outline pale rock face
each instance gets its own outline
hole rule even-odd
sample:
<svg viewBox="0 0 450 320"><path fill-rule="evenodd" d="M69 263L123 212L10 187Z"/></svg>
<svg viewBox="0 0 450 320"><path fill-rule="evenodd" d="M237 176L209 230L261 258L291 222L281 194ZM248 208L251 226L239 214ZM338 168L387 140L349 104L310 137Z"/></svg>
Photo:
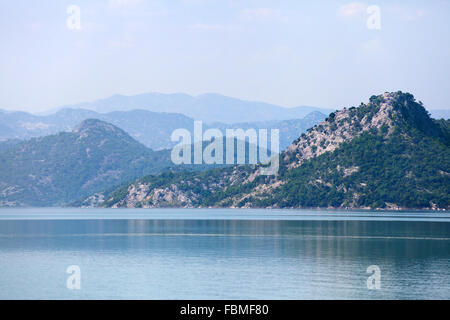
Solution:
<svg viewBox="0 0 450 320"><path fill-rule="evenodd" d="M300 166L303 162L326 152L331 152L338 148L342 143L349 141L372 128L379 128L386 123L389 131L392 126L392 121L389 116L393 109L392 102L395 95L386 93L382 96L382 101L377 112L369 120L366 114L362 119L358 119L354 108L341 110L334 113L334 119L329 118L317 125L291 145L282 156L289 161L288 168L294 168ZM176 185L160 188L152 188L151 184L136 183L129 187L127 195L123 200L113 206L116 207L134 207L138 205L147 208L166 206L193 207L193 202L200 196L190 191L183 191ZM257 169L244 175L237 167L228 174L223 176L220 180L207 183L199 181L181 181L180 185L192 186L192 184L201 183L204 190L224 190L238 184L250 183L259 175ZM260 199L286 183L275 176L266 182L255 187L251 192L230 198L230 207L237 207L240 202L250 197ZM358 166L348 168L338 168L345 176L349 176L358 171ZM319 180L310 182L316 184L328 184Z"/></svg>
<svg viewBox="0 0 450 320"><path fill-rule="evenodd" d="M331 152L338 148L344 142L349 141L363 133L373 128L379 128L385 124L392 129L392 121L389 116L393 109L392 102L395 94L389 93L382 94L384 101L380 105L378 112L370 119L366 116L359 121L355 115L352 116L352 109L344 109L334 113L334 121L326 120L317 125L311 130L301 137L288 148L287 153L295 154L296 160L289 165L290 169L300 166L304 161L320 155L326 152ZM358 130L350 130L356 126L355 122L359 122Z"/></svg>
<svg viewBox="0 0 450 320"><path fill-rule="evenodd" d="M100 193L98 193L89 197L83 201L82 208L92 208L100 206L104 203L105 199L104 195Z"/></svg>
<svg viewBox="0 0 450 320"><path fill-rule="evenodd" d="M6 197L15 193L17 193L23 190L23 189L18 186L13 186L1 183L0 186L0 194L2 197Z"/></svg>
<svg viewBox="0 0 450 320"><path fill-rule="evenodd" d="M49 128L50 126L51 125L41 122L34 123L28 122L23 122L25 123L21 123L22 127L23 127L28 130L44 130Z"/></svg>
<svg viewBox="0 0 450 320"><path fill-rule="evenodd" d="M138 206L147 208L171 206L176 207L198 207L201 202L203 190L213 193L218 192L227 194L211 205L221 207L253 207L277 193L278 189L291 182L282 174L261 178L258 173L258 166L252 167L245 167L235 166L229 170L225 170L218 176L213 175L204 177L194 175L178 181L169 180L167 184L156 187L150 182L144 183L137 181L129 187L127 194L115 207L134 207ZM341 146L366 132L376 129L376 133L386 139L393 133L394 129L401 128L400 124L410 120L415 121L414 114L408 119L409 107L406 100L401 100L401 93L386 93L382 95L373 97L368 104L363 104L358 108L343 109L330 115L328 119L311 129L292 144L287 151L281 154L282 165L288 170L301 166L304 162L328 152L332 152ZM348 195L349 200L343 204L347 207L362 207L358 202L366 191L368 185L365 181L359 183L360 188L349 187L342 183L329 181L324 177L317 174L311 176L306 183L316 186L334 187L338 190ZM344 178L357 174L361 169L358 162L344 166L342 164L335 167L329 167L328 171L335 170L339 177ZM243 191L235 192L234 187L247 184L248 188L242 188ZM399 208L395 203L386 203L387 207L394 210ZM440 174L446 176L450 173L441 170ZM276 207L280 204L272 204L271 209Z"/></svg>
<svg viewBox="0 0 450 320"><path fill-rule="evenodd" d="M164 206L191 207L192 205L192 195L186 193L182 191L174 184L166 188L157 188L151 189L151 185L142 183L137 185L133 185L129 187L127 195L125 199L114 205L115 208L122 207L134 208L139 204L144 208L151 208Z"/></svg>
<svg viewBox="0 0 450 320"><path fill-rule="evenodd" d="M344 174L344 178L345 177L351 176L354 173L359 171L359 167L357 166L352 166L354 167L345 168L342 170Z"/></svg>

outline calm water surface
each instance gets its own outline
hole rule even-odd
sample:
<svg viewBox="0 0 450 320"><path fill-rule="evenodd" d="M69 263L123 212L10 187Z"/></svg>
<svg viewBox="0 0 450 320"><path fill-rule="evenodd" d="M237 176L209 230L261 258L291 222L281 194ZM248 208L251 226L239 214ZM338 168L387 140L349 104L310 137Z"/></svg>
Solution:
<svg viewBox="0 0 450 320"><path fill-rule="evenodd" d="M216 209L194 210L164 209L144 210L74 209L0 209L0 299L450 299L450 214L422 212L352 212L299 210L222 210ZM81 271L81 290L70 290L66 288L67 268L71 265L78 265ZM369 291L366 282L369 275L366 271L370 265L377 265L381 271L381 289Z"/></svg>

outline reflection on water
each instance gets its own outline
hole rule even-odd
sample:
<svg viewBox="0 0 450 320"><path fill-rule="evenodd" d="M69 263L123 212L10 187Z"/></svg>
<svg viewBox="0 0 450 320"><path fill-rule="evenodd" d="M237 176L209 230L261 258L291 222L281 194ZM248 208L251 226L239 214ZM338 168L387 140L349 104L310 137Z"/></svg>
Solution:
<svg viewBox="0 0 450 320"><path fill-rule="evenodd" d="M160 220L0 220L0 298L47 298L77 299L81 298L192 299L384 299L450 298L450 224L443 222L410 221L306 220L301 221L253 220ZM65 269L70 265L78 265L81 269L81 290L67 290ZM367 276L366 268L377 264L381 270L381 290L369 290L366 285Z"/></svg>

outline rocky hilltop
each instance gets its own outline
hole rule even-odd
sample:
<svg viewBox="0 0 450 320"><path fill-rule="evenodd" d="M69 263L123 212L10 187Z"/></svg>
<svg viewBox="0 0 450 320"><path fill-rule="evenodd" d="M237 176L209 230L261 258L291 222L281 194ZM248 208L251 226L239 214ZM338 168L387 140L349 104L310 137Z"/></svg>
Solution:
<svg viewBox="0 0 450 320"><path fill-rule="evenodd" d="M116 190L95 195L84 202L85 206L132 207L286 207L372 208L395 209L407 208L428 209L450 209L450 134L448 121L431 119L421 102L417 102L410 93L392 92L371 97L368 103L331 113L327 119L300 136L281 156L280 170L276 176L261 176L258 167L238 166L203 172L166 173L158 176L148 176Z"/></svg>
<svg viewBox="0 0 450 320"><path fill-rule="evenodd" d="M337 149L343 142L347 142L360 135L371 130L379 132L382 128L382 133L388 136L393 132L396 127L402 127L409 122L411 124L434 135L439 135L439 129L434 124L424 108L419 105L415 105L414 99L412 95L397 92L395 93L385 93L379 96L373 96L368 104L362 104L357 108L353 107L332 113L331 113L327 119L304 134L288 148L287 154L295 154L295 160L290 165L296 167L306 160L320 155L326 152L331 152Z"/></svg>

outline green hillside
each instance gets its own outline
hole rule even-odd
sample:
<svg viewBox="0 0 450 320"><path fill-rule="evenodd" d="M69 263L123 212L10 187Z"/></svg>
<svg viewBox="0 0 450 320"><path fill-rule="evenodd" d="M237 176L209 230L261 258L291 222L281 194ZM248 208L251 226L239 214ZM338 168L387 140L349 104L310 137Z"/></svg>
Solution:
<svg viewBox="0 0 450 320"><path fill-rule="evenodd" d="M168 165L169 151L154 152L133 139L122 130L110 124L97 120L86 120L71 132L65 132L41 138L34 138L11 147L0 153L0 204L4 206L11 205L40 206L63 204L140 176L157 173Z"/></svg>
<svg viewBox="0 0 450 320"><path fill-rule="evenodd" d="M369 103L332 113L324 122L310 129L292 144L281 156L280 169L277 176L263 176L258 174L258 167L240 166L198 173L190 172L149 176L116 190L103 194L104 201L89 202L90 205L117 207L203 207L207 206L224 207L313 207L398 209L403 208L432 209L450 209L450 139L449 122L444 120L437 121L430 118L422 103L416 101L410 93L394 92L371 97Z"/></svg>

